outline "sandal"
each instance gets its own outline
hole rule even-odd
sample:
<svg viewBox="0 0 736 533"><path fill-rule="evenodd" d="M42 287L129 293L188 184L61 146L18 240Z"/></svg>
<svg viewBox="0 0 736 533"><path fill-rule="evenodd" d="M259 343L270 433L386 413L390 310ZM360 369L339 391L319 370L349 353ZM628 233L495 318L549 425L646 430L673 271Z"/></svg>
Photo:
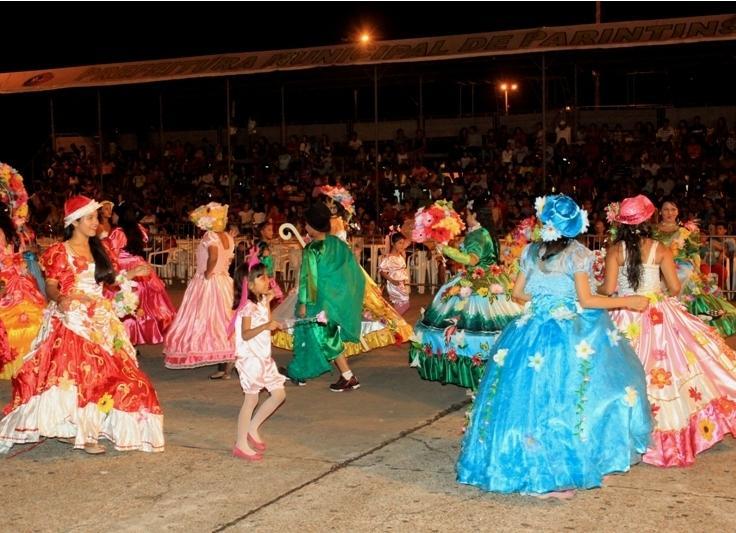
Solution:
<svg viewBox="0 0 736 533"><path fill-rule="evenodd" d="M75 443L75 438L73 437L57 437L56 440L62 443L67 444L74 445Z"/></svg>
<svg viewBox="0 0 736 533"><path fill-rule="evenodd" d="M225 371L220 370L210 375L209 378L211 380L227 380L231 379L230 373Z"/></svg>

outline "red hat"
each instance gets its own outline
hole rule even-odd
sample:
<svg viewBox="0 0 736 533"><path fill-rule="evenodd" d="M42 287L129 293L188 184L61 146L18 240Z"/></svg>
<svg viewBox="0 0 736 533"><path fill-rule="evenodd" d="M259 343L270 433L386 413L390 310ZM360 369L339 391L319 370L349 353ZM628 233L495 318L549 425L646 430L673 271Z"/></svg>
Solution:
<svg viewBox="0 0 736 533"><path fill-rule="evenodd" d="M79 195L71 197L64 203L64 227L68 227L72 222L96 211L101 207L101 204L87 197Z"/></svg>
<svg viewBox="0 0 736 533"><path fill-rule="evenodd" d="M648 220L655 213L656 209L652 202L645 195L639 195L634 197L624 199L620 204L619 210L614 219L617 222L628 225L638 225Z"/></svg>

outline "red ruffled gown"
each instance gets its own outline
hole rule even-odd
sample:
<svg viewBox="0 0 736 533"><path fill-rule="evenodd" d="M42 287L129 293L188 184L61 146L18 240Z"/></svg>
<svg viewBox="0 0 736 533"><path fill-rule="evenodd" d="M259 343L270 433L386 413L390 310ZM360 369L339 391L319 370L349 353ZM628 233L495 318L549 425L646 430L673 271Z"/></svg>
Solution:
<svg viewBox="0 0 736 533"><path fill-rule="evenodd" d="M164 449L163 414L155 391L148 377L138 368L135 351L121 322L114 313L112 301L105 297L102 284L97 283L94 278L95 264L75 255L64 242L50 246L41 258L41 265L47 279L58 280L61 295L80 293L91 301L73 301L66 312L51 301L45 313L42 328L32 347L31 356L23 365L14 379L12 400L4 409L4 417L0 422L0 452L6 452L15 444L35 442L42 437L75 438L75 449L103 438L110 440L118 451L137 450L159 453ZM108 250L115 264L114 252Z"/></svg>

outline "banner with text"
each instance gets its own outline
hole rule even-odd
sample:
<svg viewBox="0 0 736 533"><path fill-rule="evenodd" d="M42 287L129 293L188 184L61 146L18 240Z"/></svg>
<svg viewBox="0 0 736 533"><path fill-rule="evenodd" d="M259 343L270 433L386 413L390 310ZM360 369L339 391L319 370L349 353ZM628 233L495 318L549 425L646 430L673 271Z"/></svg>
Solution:
<svg viewBox="0 0 736 533"><path fill-rule="evenodd" d="M668 19L503 31L497 32L343 45L310 48L214 55L174 59L97 65L0 74L0 94L50 90L66 88L142 83L204 77L244 75L274 71L326 67L457 59L488 56L552 51L682 44L736 39L736 14L680 19Z"/></svg>

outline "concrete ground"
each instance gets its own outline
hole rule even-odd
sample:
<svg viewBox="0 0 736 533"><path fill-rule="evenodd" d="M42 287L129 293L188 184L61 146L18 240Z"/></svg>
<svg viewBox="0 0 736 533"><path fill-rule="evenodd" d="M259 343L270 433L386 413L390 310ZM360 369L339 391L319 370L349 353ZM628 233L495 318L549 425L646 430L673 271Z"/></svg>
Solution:
<svg viewBox="0 0 736 533"><path fill-rule="evenodd" d="M455 482L454 468L467 399L464 389L422 381L407 363L407 344L352 358L350 362L363 388L338 395L327 390L337 375L324 376L301 387L287 385L287 401L262 428L269 447L263 462L253 464L230 457L242 395L238 381L208 381L209 368L174 372L163 367L160 346L142 348L141 364L156 386L165 414L166 452L159 454L109 452L102 456L90 456L51 439L38 445L16 446L0 461L4 502L0 531L383 531L736 531L736 442L731 437L699 457L694 468L662 469L638 464L628 474L611 477L601 489L578 492L571 501L541 500L532 497L490 494ZM416 295L407 319L415 321L420 305L427 305L428 295ZM274 351L279 365L288 362L289 352ZM9 398L7 385L1 386L0 401ZM181 299L181 290L174 290L174 301Z"/></svg>

